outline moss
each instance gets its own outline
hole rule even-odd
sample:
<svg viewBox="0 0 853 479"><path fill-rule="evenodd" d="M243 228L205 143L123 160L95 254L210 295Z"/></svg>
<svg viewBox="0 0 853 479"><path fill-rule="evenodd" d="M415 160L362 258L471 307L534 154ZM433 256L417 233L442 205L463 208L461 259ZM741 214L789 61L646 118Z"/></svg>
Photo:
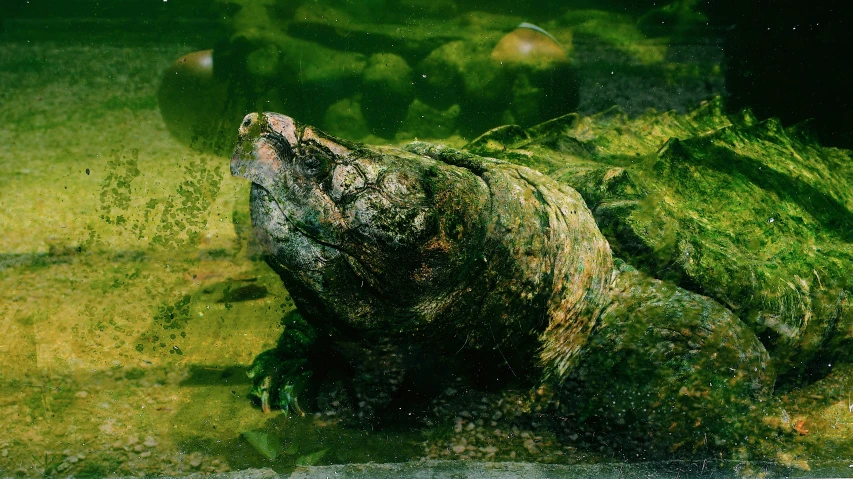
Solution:
<svg viewBox="0 0 853 479"><path fill-rule="evenodd" d="M838 162L838 150L822 148L808 136L782 128L775 119L757 123L749 111L727 116L716 99L685 115L649 113L633 120L614 112L566 121L560 129L536 128L509 138L488 137L497 144L477 139L473 144L477 152L548 171L579 190L592 207L614 251L648 273L717 299L760 333L780 373L812 360L832 335L842 292L850 287L852 249L848 237L853 219L853 195L849 182L849 153L843 153L848 162ZM631 188L602 194L604 168L594 166L618 164L626 173ZM559 148L555 138L572 137L579 143L575 148Z"/></svg>
<svg viewBox="0 0 853 479"><path fill-rule="evenodd" d="M590 37L624 53L634 62L646 65L650 65L663 62L666 58L667 48L665 43L654 41L649 41L644 33L637 27L635 18L631 16L602 10L571 10L557 20L558 25L571 27L575 36L579 39Z"/></svg>

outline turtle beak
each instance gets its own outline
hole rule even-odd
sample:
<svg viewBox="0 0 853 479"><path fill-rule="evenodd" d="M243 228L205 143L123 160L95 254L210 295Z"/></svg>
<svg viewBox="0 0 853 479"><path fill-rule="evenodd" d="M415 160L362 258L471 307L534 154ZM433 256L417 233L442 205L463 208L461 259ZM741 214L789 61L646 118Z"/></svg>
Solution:
<svg viewBox="0 0 853 479"><path fill-rule="evenodd" d="M260 140L261 136L264 132L264 122L259 121L260 116L256 113L250 113L244 117L240 127L237 145L231 159L230 165L231 173L234 176L245 178L257 183L262 177L265 169L268 174L272 166L271 162L266 162L265 168L263 165L264 161L256 152L255 144Z"/></svg>
<svg viewBox="0 0 853 479"><path fill-rule="evenodd" d="M296 144L296 122L289 117L273 113L250 113L244 117L239 130L238 142L230 162L231 175L244 178L267 189L271 190L273 180L278 176L282 168L282 154L292 150L292 146Z"/></svg>

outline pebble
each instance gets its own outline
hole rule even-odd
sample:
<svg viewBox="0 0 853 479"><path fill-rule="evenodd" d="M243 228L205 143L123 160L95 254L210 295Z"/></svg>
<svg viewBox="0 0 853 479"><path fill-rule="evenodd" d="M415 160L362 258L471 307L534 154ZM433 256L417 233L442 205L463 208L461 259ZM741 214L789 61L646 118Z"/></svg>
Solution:
<svg viewBox="0 0 853 479"><path fill-rule="evenodd" d="M458 404L449 401L447 397L433 401L433 410L437 417L436 424L452 424L452 432L440 442L425 441L423 457L430 459L448 458L493 461L532 460L539 462L565 462L566 458L575 456L575 449L561 444L549 433L545 435L539 421L519 411L520 400L512 395L501 399L491 396L487 398L477 398L479 404L470 404L457 408Z"/></svg>
<svg viewBox="0 0 853 479"><path fill-rule="evenodd" d="M529 439L524 441L524 446L530 454L535 455L539 454L539 449L537 448L535 442L531 439Z"/></svg>

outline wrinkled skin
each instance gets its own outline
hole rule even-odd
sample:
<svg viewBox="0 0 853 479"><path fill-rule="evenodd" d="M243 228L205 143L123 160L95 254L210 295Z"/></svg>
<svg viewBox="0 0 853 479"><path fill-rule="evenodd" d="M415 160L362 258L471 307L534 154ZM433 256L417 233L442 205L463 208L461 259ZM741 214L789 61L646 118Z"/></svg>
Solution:
<svg viewBox="0 0 853 479"><path fill-rule="evenodd" d="M528 167L418 142L403 150L364 147L334 138L277 113L247 115L240 129L240 142L231 161L231 173L252 181L251 208L253 225L271 266L278 272L307 324L287 327L278 348L260 355L250 371L263 408L298 408L297 398L317 360L339 361L352 371L352 387L364 417L386 408L403 382L415 383L423 372L461 362L472 374L539 378L553 385L563 406L585 418L599 418L606 423L635 425L641 435L666 428L665 444L694 441L701 435L735 436L722 414L734 405L739 413L750 409L749 400L766 394L773 381L766 352L753 333L723 306L707 298L651 278L621 263L614 269L610 248L579 193ZM703 384L727 384L724 391Z"/></svg>

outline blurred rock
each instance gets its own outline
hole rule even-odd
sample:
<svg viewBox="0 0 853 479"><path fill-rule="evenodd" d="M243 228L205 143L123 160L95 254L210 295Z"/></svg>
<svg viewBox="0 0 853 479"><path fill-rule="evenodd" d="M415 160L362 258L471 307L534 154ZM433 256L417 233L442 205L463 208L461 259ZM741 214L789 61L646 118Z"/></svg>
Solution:
<svg viewBox="0 0 853 479"><path fill-rule="evenodd" d="M359 91L362 74L366 61L362 54L333 50L311 42L291 37L283 33L267 32L264 38L237 36L217 56L217 65L222 65L222 74L231 80L232 101L245 105L244 114L250 111L274 109L311 123L320 124L327 108L338 100L352 96Z"/></svg>
<svg viewBox="0 0 853 479"><path fill-rule="evenodd" d="M313 42L336 50L362 53L366 55L382 52L391 52L400 56L413 63L423 58L431 51L448 42L464 38L467 32L461 29L452 21L442 21L436 22L426 21L422 15L409 13L405 15L398 5L378 5L370 6L368 2L357 2L352 4L359 9L366 7L377 13L369 15L350 13L314 3L307 3L297 10L293 20L288 25L286 31L288 35ZM384 18L370 20L377 15Z"/></svg>
<svg viewBox="0 0 853 479"><path fill-rule="evenodd" d="M455 104L443 110L435 108L417 99L412 102L396 138L400 140L427 139L437 139L446 138L454 134L457 130L461 110L460 105Z"/></svg>
<svg viewBox="0 0 853 479"><path fill-rule="evenodd" d="M283 36L280 44L281 64L278 81L292 88L292 94L302 95L306 102L330 104L342 98L348 97L357 92L366 61L364 56L357 53L336 51L311 42Z"/></svg>
<svg viewBox="0 0 853 479"><path fill-rule="evenodd" d="M329 107L324 116L322 126L324 130L334 135L356 140L360 140L369 135L370 133L362 113L361 104L357 96L352 98L347 98L340 100Z"/></svg>
<svg viewBox="0 0 853 479"><path fill-rule="evenodd" d="M576 69L569 63L555 63L547 68L520 69L514 80L512 88L512 100L511 110L514 122L522 126L530 126L575 111L579 103L580 78Z"/></svg>
<svg viewBox="0 0 853 479"><path fill-rule="evenodd" d="M448 107L459 100L464 91L463 80L463 73L467 60L477 55L469 42L459 40L448 43L434 50L417 66L417 97L424 102L438 108Z"/></svg>
<svg viewBox="0 0 853 479"><path fill-rule="evenodd" d="M556 62L568 62L568 58L563 47L549 34L541 28L529 23L521 23L519 27L506 35L501 39L492 51L491 58L501 63L507 63L515 66L522 65L541 68L546 67Z"/></svg>
<svg viewBox="0 0 853 479"><path fill-rule="evenodd" d="M362 80L362 110L366 122L371 131L376 135L387 138L393 138L407 112L408 107L414 97L414 90L412 69L402 57L389 53L379 53L370 57L364 70Z"/></svg>
<svg viewBox="0 0 853 479"><path fill-rule="evenodd" d="M184 144L203 151L226 151L231 149L231 139L234 135L226 111L227 82L214 76L213 57L212 50L204 50L187 54L180 58L166 70L158 92L158 99L161 115L170 133Z"/></svg>
<svg viewBox="0 0 853 479"><path fill-rule="evenodd" d="M246 70L251 75L263 79L273 79L280 70L280 53L276 45L267 45L251 52L246 59Z"/></svg>
<svg viewBox="0 0 853 479"><path fill-rule="evenodd" d="M576 110L579 80L565 47L541 28L525 23L505 34L519 18L491 13L456 11L455 1L446 0L439 4L415 0L375 0L372 8L395 10L364 17L356 13L367 6L298 2L274 15L265 3L263 9L238 0L239 8L230 14L230 37L216 48L218 75L229 80L229 106L237 115L259 110L282 112L310 124L319 124L339 135L360 140L372 135L385 139L417 137L442 138L457 134L471 136L506 122L529 125ZM398 20L419 10L426 12L415 22ZM359 116L351 109L360 104Z"/></svg>
<svg viewBox="0 0 853 479"><path fill-rule="evenodd" d="M510 111L514 122L523 126L529 126L557 116L575 111L579 102L580 79L563 46L543 29L528 23L521 23L519 27L502 38L491 53L491 60L507 71L512 80Z"/></svg>
<svg viewBox="0 0 853 479"><path fill-rule="evenodd" d="M433 51L418 67L417 82L417 97L431 107L440 110L445 110L456 104L461 105L460 127L470 134L475 134L496 125L510 101L510 83L509 70L492 61L489 56L491 44L459 40L449 43Z"/></svg>

